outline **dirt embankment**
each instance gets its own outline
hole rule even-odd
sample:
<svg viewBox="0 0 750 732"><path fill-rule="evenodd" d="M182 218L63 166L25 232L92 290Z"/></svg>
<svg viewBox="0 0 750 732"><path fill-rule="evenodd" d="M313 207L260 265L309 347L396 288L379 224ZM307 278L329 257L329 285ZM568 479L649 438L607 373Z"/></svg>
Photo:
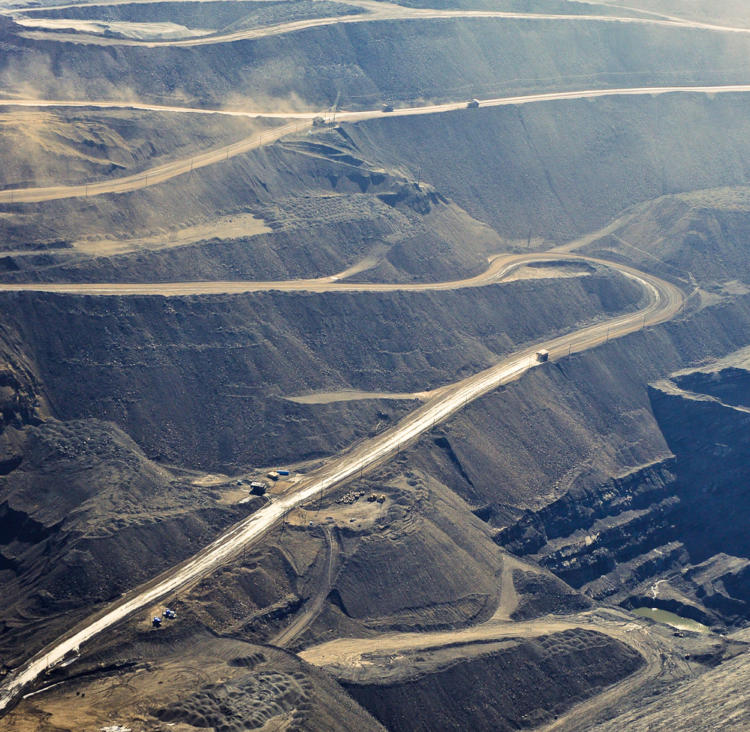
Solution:
<svg viewBox="0 0 750 732"><path fill-rule="evenodd" d="M735 152L747 147L750 131L741 96L709 99L676 94L676 96L602 99L593 104L585 100L508 108L467 110L432 116L370 120L347 128L360 154L388 166L397 160L412 170L422 170L422 177L476 218L487 223L508 239L542 238L562 243L607 225L627 207L669 193L724 186L747 185L748 177ZM670 242L661 242L664 231L657 232L663 215L651 231L657 235L639 241L649 251L656 241L656 254ZM710 247L706 244L693 256L708 259ZM646 260L621 246L624 256ZM694 144L686 149L682 141L689 135ZM719 140L713 133L718 127L726 132Z"/></svg>
<svg viewBox="0 0 750 732"><path fill-rule="evenodd" d="M750 681L750 653L746 652L693 679L689 679L655 698L646 698L624 710L614 718L590 728L596 732L617 732L626 729L636 732L668 732L674 729L676 718L684 728L696 729L745 728L750 724L750 711L747 704L747 688Z"/></svg>
<svg viewBox="0 0 750 732"><path fill-rule="evenodd" d="M665 196L638 205L627 211L613 229L594 238L583 250L591 254L595 252L604 257L623 257L650 271L659 271L666 275L692 278L701 288L701 303L710 304L723 295L750 292L750 274L745 243L750 232L750 190L745 186L734 187L712 188Z"/></svg>
<svg viewBox="0 0 750 732"><path fill-rule="evenodd" d="M636 307L641 292L634 283L602 274L556 281L521 281L499 286L442 293L302 294L265 294L203 298L75 298L34 294L5 296L2 309L7 319L15 323L42 375L44 392L56 414L65 419L99 416L116 422L154 457L175 463L206 467L263 464L316 457L332 452L383 426L404 411L399 401L318 405L293 404L282 397L307 391L354 388L369 391L415 391L451 383L488 365L517 345L571 329L578 323ZM65 341L55 338L58 320L67 334ZM375 337L379 349L374 352L368 347Z"/></svg>
<svg viewBox="0 0 750 732"><path fill-rule="evenodd" d="M144 729L166 731L175 728L213 728L236 732L250 728L280 729L296 732L307 730L360 730L364 732L384 732L384 728L326 674L311 667L292 655L266 645L260 646L200 631L190 632L179 620L157 632L145 628L125 639L109 640L109 649L99 647L86 659L51 675L49 691L27 698L0 722L2 730L33 728L52 724L55 729L74 732L84 729Z"/></svg>
<svg viewBox="0 0 750 732"><path fill-rule="evenodd" d="M448 663L440 669L404 682L388 684L344 684L346 690L390 730L464 730L468 725L477 730L511 730L536 726L553 720L573 704L597 693L602 689L636 671L644 662L639 654L619 641L591 631L574 630L522 641L471 660Z"/></svg>
<svg viewBox="0 0 750 732"><path fill-rule="evenodd" d="M19 188L92 182L136 172L174 158L188 156L196 149L214 147L262 132L268 125L261 121L239 118L220 118L203 115L180 115L150 112L114 111L78 109L42 109L3 107L0 100L0 154L4 163L0 177L0 188Z"/></svg>
<svg viewBox="0 0 750 732"><path fill-rule="evenodd" d="M9 37L0 72L11 92L18 86L18 69L34 68L33 83L41 97L59 98L61 88L71 96L84 90L92 98L107 98L125 87L141 98L159 101L177 96L189 103L198 100L204 104L241 103L248 99L264 103L271 112L273 101L283 100L289 108L328 109L340 92L340 104L346 108L371 108L384 100L438 100L502 95L537 90L629 85L691 83L734 83L744 81L749 40L742 35L591 21L568 22L473 18L369 22L320 27L273 37L188 48L102 47ZM423 32L414 34L414 23L418 23Z"/></svg>

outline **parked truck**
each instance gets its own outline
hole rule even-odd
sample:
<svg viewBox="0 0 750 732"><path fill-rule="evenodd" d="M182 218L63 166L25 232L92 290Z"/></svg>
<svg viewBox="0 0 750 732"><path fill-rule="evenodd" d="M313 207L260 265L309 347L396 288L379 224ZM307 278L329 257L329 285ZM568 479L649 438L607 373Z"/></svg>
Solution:
<svg viewBox="0 0 750 732"><path fill-rule="evenodd" d="M264 482L258 481L252 481L250 485L250 492L252 495L261 496L265 494L267 490L267 486Z"/></svg>

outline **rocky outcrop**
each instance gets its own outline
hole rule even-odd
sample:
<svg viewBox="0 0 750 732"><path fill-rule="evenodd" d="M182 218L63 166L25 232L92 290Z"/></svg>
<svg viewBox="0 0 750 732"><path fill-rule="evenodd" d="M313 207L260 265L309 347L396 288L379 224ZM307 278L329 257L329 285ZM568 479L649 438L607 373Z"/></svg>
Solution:
<svg viewBox="0 0 750 732"><path fill-rule="evenodd" d="M627 607L649 606L662 608L707 623L743 624L750 618L750 605L746 582L750 573L750 550L746 530L750 516L750 499L747 494L747 458L750 453L750 410L722 402L718 396L737 403L745 400L743 388L750 379L745 367L686 372L650 387L649 394L655 418L675 456L590 489L575 488L538 511L529 511L498 533L496 540L507 549L538 561L568 583L596 599L622 603ZM678 384L707 392L703 394L680 390Z"/></svg>

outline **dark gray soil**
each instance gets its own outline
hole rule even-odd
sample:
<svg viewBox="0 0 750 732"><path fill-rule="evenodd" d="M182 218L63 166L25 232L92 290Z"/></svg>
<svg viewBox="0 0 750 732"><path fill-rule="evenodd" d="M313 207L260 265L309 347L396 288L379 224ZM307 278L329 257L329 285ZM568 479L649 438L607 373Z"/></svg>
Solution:
<svg viewBox="0 0 750 732"><path fill-rule="evenodd" d="M571 705L586 698L635 671L643 664L643 659L631 649L615 640L591 631L575 630L518 642L516 646L478 659L455 663L430 675L407 682L390 685L344 685L352 695L390 730L464 730L468 727L479 730L509 730L532 727L551 721Z"/></svg>

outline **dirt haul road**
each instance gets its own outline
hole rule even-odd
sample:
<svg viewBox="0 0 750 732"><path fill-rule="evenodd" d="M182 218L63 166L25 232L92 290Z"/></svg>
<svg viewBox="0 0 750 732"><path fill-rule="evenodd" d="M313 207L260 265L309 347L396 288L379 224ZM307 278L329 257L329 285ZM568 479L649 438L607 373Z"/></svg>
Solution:
<svg viewBox="0 0 750 732"><path fill-rule="evenodd" d="M290 511L351 478L382 463L470 402L502 385L513 381L538 364L534 356L537 349L546 348L552 359L594 347L606 341L670 319L682 309L684 294L675 286L652 275L643 273L626 266L589 259L595 264L605 264L641 286L647 303L641 310L616 317L528 347L502 360L494 366L446 387L387 431L361 442L308 475L298 483L295 492L271 502L229 530L196 555L132 592L77 628L6 677L0 691L0 711L8 707L26 687L37 679L50 667L58 664L90 639L121 620L209 573L249 545L258 541ZM525 259L520 254L513 264L522 265ZM528 262L538 261L539 255L528 255ZM577 261L588 261L583 256Z"/></svg>
<svg viewBox="0 0 750 732"><path fill-rule="evenodd" d="M235 294L276 291L285 292L419 292L452 290L485 286L502 281L513 274L515 270L526 265L580 264L585 265L595 261L607 267L612 266L610 262L603 260L595 260L556 250L532 254L505 254L494 257L484 273L461 280L432 283L351 283L338 281L346 273L323 278L274 281L200 281L135 283L0 283L0 292L27 291L85 295L112 296L146 295L171 297L201 295Z"/></svg>
<svg viewBox="0 0 750 732"><path fill-rule="evenodd" d="M274 142L287 135L310 127L316 112L269 113L232 110L207 110L121 102L48 101L23 99L15 100L0 100L0 106L20 106L120 108L187 113L295 119L286 125L238 141L225 146L166 163L136 174L119 178L84 184L38 188L8 189L0 191L0 203L29 203L80 197L131 192L155 185L206 166L221 162ZM632 87L626 88L583 90L494 98L480 101L480 107L491 107L620 96L652 96L668 94L705 94L750 93L750 85L709 86ZM336 112L337 121L354 122L371 119L436 114L466 109L466 101L434 105L401 108L387 114L379 110L352 112Z"/></svg>
<svg viewBox="0 0 750 732"><path fill-rule="evenodd" d="M581 628L596 630L637 648L648 661L657 661L660 654L653 652L650 644L633 643L631 633L637 630L646 631L648 624L635 621L624 613L610 612L607 617L594 611L567 616L545 617L527 621L513 621L495 616L484 622L461 630L386 633L367 638L339 638L306 648L297 655L309 663L329 670L337 677L348 677L350 672L357 676L357 671L367 666L378 667L377 658L387 659L394 654L463 645L492 640L529 638ZM378 673L374 667L372 676L377 679ZM651 667L659 665L652 662Z"/></svg>
<svg viewBox="0 0 750 732"><path fill-rule="evenodd" d="M459 18L464 19L505 19L549 22L550 21L620 23L737 33L750 33L749 28L720 25L680 18L651 17L639 17L623 14L619 16L590 14L552 14L475 10L445 10L410 8L383 2L368 2L362 1L347 3L362 8L367 12L354 15L320 17L268 26L173 40L138 40L123 38L111 38L87 33L65 32L42 30L31 30L19 33L22 37L36 40L57 41L81 44L115 46L174 47L187 47L218 44L263 38L295 32L328 25L383 21L398 21ZM15 19L20 25L33 26L36 18L23 18L16 12ZM75 25L76 20L70 20L71 30Z"/></svg>
<svg viewBox="0 0 750 732"><path fill-rule="evenodd" d="M329 526L322 526L326 543L326 560L323 577L323 581L318 583L318 587L314 595L306 601L306 605L291 624L280 632L270 641L271 645L287 648L310 624L321 612L335 581L337 561L339 552L339 546Z"/></svg>
<svg viewBox="0 0 750 732"><path fill-rule="evenodd" d="M339 679L356 679L364 670L369 678L377 679L380 669L391 670L393 657L446 648L454 649L456 660L465 656L464 649L478 642L527 639L574 629L586 629L605 634L637 650L646 662L642 668L589 699L576 704L544 729L551 730L584 730L595 716L616 703L624 696L656 680L664 671L665 662L681 663L690 674L689 665L683 660L671 660L670 648L664 645L662 640L651 634L646 623L634 621L624 613L609 612L605 615L594 611L565 617L544 618L528 621L510 621L496 616L485 622L462 630L415 633L389 633L370 638L341 638L310 647L298 654L307 662L326 669Z"/></svg>

